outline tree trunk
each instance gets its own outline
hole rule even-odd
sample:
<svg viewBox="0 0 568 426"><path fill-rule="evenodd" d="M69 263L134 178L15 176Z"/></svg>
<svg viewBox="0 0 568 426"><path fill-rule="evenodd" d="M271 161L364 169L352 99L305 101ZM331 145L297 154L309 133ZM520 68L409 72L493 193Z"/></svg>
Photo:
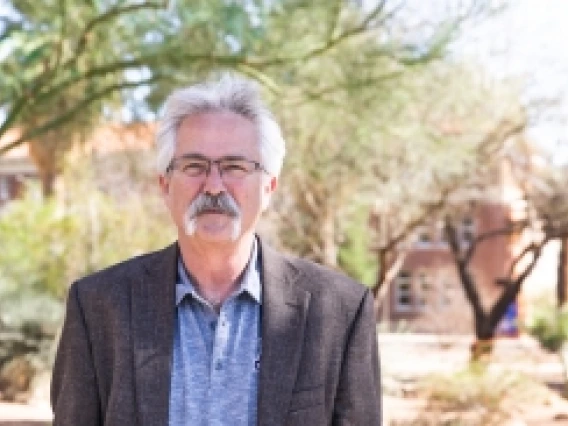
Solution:
<svg viewBox="0 0 568 426"><path fill-rule="evenodd" d="M49 196L53 195L55 178L56 177L56 173L51 171L42 171L44 172L40 172L40 175L42 183L42 193L45 198L49 197Z"/></svg>
<svg viewBox="0 0 568 426"><path fill-rule="evenodd" d="M375 282L375 286L373 288L373 294L377 300L379 292L385 283L386 277L386 273L388 268L387 264L387 260L386 258L387 254L385 250L379 249L377 252L378 269L377 273L377 277Z"/></svg>
<svg viewBox="0 0 568 426"><path fill-rule="evenodd" d="M336 267L337 265L338 250L336 242L335 233L335 223L333 214L329 214L321 220L323 220L321 229L322 233L321 237L322 247L323 263L328 266L332 267Z"/></svg>
<svg viewBox="0 0 568 426"><path fill-rule="evenodd" d="M480 304L471 304L474 315L474 324L476 340L471 347L471 361L475 362L487 359L491 355L493 348L493 340L496 326L491 323L490 318L483 309Z"/></svg>
<svg viewBox="0 0 568 426"><path fill-rule="evenodd" d="M47 197L53 194L53 186L56 176L60 173L61 169L60 164L62 152L58 151L50 140L45 141L32 141L28 143L30 156L37 168L39 176L41 180L43 197Z"/></svg>
<svg viewBox="0 0 568 426"><path fill-rule="evenodd" d="M558 260L557 277L557 301L558 307L562 307L566 303L567 299L567 284L568 249L568 237L563 237L565 238L561 238L561 247Z"/></svg>

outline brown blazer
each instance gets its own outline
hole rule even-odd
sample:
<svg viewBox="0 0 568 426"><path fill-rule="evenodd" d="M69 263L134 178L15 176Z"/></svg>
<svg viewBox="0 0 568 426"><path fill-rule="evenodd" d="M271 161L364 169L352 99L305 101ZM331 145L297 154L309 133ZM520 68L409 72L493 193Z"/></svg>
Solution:
<svg viewBox="0 0 568 426"><path fill-rule="evenodd" d="M260 247L263 285L262 318L262 356L260 366L258 416L258 426L308 426L331 425L372 426L381 424L379 365L372 297L369 291L349 278L305 260L284 257L262 243ZM132 259L85 278L73 284L69 292L66 317L54 367L51 394L55 426L167 426L175 309L174 295L178 249L176 243L162 250Z"/></svg>

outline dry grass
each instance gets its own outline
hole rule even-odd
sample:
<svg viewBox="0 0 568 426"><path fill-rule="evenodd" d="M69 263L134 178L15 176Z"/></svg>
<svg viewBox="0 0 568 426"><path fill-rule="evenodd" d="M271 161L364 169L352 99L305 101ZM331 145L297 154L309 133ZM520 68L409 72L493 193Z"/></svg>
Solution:
<svg viewBox="0 0 568 426"><path fill-rule="evenodd" d="M550 391L543 385L519 373L511 372L495 372L486 366L478 365L453 374L439 374L431 375L419 382L416 388L418 397L426 400L425 407L411 420L392 421L389 426L495 426L502 425L513 418L519 418L527 407L537 404L544 406L550 403Z"/></svg>

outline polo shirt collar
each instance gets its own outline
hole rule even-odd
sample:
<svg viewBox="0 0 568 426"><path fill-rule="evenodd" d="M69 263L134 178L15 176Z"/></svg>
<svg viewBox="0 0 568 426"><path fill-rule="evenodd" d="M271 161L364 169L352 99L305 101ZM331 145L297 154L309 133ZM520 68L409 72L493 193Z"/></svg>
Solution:
<svg viewBox="0 0 568 426"><path fill-rule="evenodd" d="M258 244L256 236L253 243L250 257L244 272L241 277L239 285L232 295L238 295L244 292L248 293L258 304L261 304L262 288L260 278L260 260L258 254ZM193 283L190 275L186 269L181 256L178 251L178 259L177 263L178 277L176 285L176 306L178 306L184 298L188 295L207 305L209 304L197 291Z"/></svg>

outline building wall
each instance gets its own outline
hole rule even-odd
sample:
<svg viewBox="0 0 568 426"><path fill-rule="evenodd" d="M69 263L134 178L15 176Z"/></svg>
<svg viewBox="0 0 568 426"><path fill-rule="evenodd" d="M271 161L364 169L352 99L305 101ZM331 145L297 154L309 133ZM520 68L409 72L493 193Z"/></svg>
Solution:
<svg viewBox="0 0 568 426"><path fill-rule="evenodd" d="M442 224L432 224L418 232L414 243L404 262L398 277L392 285L388 298L388 318L393 328L408 328L420 332L459 333L468 333L473 331L473 319L470 305L465 296L456 268L452 254L442 233ZM488 306L503 291L497 280L505 275L511 256L510 248L511 244L509 237L496 237L479 244L471 261L470 268L482 298ZM465 215L457 228L463 250L467 249L472 238L482 233L501 228L506 224L508 210L505 206L489 204L477 207L470 216Z"/></svg>
<svg viewBox="0 0 568 426"><path fill-rule="evenodd" d="M10 200L20 196L24 188L24 180L31 178L38 178L37 170L29 155L27 143L7 152L7 153L0 157L0 208L6 204ZM0 141L0 146L7 144L16 139L19 135L19 131L9 131Z"/></svg>

